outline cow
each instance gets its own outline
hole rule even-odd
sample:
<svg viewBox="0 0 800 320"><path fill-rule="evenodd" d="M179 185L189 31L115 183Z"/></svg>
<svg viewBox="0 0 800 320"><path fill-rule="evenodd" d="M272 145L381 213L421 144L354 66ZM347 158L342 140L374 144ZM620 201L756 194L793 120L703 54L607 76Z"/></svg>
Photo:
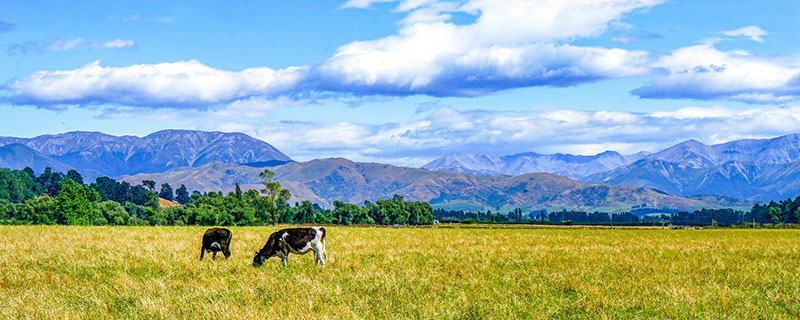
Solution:
<svg viewBox="0 0 800 320"><path fill-rule="evenodd" d="M217 252L222 251L222 252L227 260L231 255L230 248L230 243L232 236L232 232L224 228L210 228L203 234L200 260L202 260L206 251L211 251L213 254L212 259L216 259Z"/></svg>
<svg viewBox="0 0 800 320"><path fill-rule="evenodd" d="M267 259L276 256L281 258L284 266L287 265L289 253L302 255L314 250L315 256L315 263L324 267L326 258L325 251L325 241L326 231L324 227L309 227L307 228L295 228L283 229L272 233L264 246L260 251L256 252L253 261L253 267L260 267Z"/></svg>

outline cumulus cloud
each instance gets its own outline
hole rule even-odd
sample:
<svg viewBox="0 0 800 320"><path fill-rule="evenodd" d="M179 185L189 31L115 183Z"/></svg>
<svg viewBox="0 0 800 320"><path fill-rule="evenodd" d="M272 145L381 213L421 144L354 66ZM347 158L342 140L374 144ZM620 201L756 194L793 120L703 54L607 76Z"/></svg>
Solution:
<svg viewBox="0 0 800 320"><path fill-rule="evenodd" d="M541 86L569 86L604 79L646 74L647 52L576 46L564 42L575 38L592 36L604 32L610 23L630 11L655 5L661 2L656 0L640 1L595 0L579 1L491 1L475 0L462 3L406 0L399 3L398 10L411 10L397 35L370 41L358 41L340 47L334 57L314 67L316 86L324 90L352 92L358 94L457 96L474 96L518 87ZM477 17L473 24L459 25L450 22L449 14L456 12L471 14ZM358 7L371 5L372 1L357 1Z"/></svg>
<svg viewBox="0 0 800 320"><path fill-rule="evenodd" d="M130 48L134 46L135 42L131 40L123 39L113 39L115 40L111 40L107 41L100 45L100 47L105 48L113 48L117 49L122 48Z"/></svg>
<svg viewBox="0 0 800 320"><path fill-rule="evenodd" d="M500 1L478 0L459 1L406 0L398 2L396 10L407 13L397 34L370 41L357 41L341 46L331 58L311 66L273 70L265 67L248 69L240 72L214 69L193 61L112 68L93 63L78 69L63 71L42 71L4 86L9 93L6 99L15 103L42 106L57 104L77 104L84 105L113 104L160 107L164 106L205 107L211 104L278 94L301 96L329 93L346 96L403 96L420 94L434 96L476 96L520 87L541 86L571 86L604 79L641 75L648 72L648 53L644 51L574 45L570 43L573 39L599 35L626 13L659 4L664 0L552 0L534 1L514 0ZM383 0L350 0L343 7L364 8ZM451 16L456 13L474 16L474 22L464 25L454 23ZM122 47L133 44L120 39L108 42L103 46Z"/></svg>
<svg viewBox="0 0 800 320"><path fill-rule="evenodd" d="M302 74L303 68L289 68L278 70L267 68L252 68L239 71L225 71L213 68L192 60L190 61L149 65L135 65L117 68L100 66L99 62L94 62L77 69L65 71L39 71L28 77L5 84L4 88L14 93L7 99L12 103L20 105L33 105L44 107L62 104L95 105L102 104L118 104L132 106L163 107L202 107L244 99L254 96L278 94L294 88Z"/></svg>
<svg viewBox="0 0 800 320"><path fill-rule="evenodd" d="M733 30L729 30L720 32L722 34L733 37L744 36L749 38L753 41L760 42L764 42L763 37L769 34L764 30L757 26L747 26L737 29Z"/></svg>
<svg viewBox="0 0 800 320"><path fill-rule="evenodd" d="M742 50L722 51L714 47L712 42L678 49L654 61L650 66L664 71L644 86L633 90L632 93L644 98L688 98L702 100L725 99L753 103L779 103L797 99L800 93L800 56L761 57Z"/></svg>

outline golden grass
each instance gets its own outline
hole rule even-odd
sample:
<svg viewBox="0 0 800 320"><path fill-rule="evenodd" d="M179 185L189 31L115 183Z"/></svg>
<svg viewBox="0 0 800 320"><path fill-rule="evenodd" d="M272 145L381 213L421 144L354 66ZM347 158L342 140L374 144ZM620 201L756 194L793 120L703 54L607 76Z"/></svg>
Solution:
<svg viewBox="0 0 800 320"><path fill-rule="evenodd" d="M194 319L228 318L291 319L322 318L409 318L424 319L633 318L683 319L694 318L800 318L800 230L706 230L516 229L370 228L327 227L327 267L315 267L313 256L291 256L288 268L274 257L261 268L251 268L252 255L277 227L233 227L232 259L199 260L200 239L205 227L114 227L0 226L0 318L49 318L74 319L97 318L152 319L163 318Z"/></svg>
<svg viewBox="0 0 800 320"><path fill-rule="evenodd" d="M177 202L161 198L158 198L159 207L162 208L168 208L180 206L181 205Z"/></svg>

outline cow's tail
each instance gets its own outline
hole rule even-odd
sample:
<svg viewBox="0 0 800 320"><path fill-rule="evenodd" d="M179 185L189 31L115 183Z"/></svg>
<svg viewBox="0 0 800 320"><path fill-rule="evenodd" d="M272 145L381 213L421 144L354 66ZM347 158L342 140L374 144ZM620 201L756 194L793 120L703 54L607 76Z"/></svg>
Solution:
<svg viewBox="0 0 800 320"><path fill-rule="evenodd" d="M322 232L321 243L322 241L323 253L323 258L326 259L327 259L327 257L325 253L325 244L326 230L324 227L320 227L320 231Z"/></svg>

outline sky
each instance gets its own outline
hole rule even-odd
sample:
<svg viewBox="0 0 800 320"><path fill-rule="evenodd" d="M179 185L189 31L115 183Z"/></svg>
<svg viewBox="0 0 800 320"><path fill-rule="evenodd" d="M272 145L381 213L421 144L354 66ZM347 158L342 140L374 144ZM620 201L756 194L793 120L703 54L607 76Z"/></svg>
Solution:
<svg viewBox="0 0 800 320"><path fill-rule="evenodd" d="M690 138L709 144L748 138L767 138L800 131L800 1L536 0L434 0L250 1L233 3L214 1L57 2L0 0L0 136L30 137L74 131L98 131L114 135L146 135L162 129L189 129L245 133L270 143L297 161L333 157L416 167L455 151L499 156L523 152L589 154L612 150L627 154L642 151L653 152Z"/></svg>

